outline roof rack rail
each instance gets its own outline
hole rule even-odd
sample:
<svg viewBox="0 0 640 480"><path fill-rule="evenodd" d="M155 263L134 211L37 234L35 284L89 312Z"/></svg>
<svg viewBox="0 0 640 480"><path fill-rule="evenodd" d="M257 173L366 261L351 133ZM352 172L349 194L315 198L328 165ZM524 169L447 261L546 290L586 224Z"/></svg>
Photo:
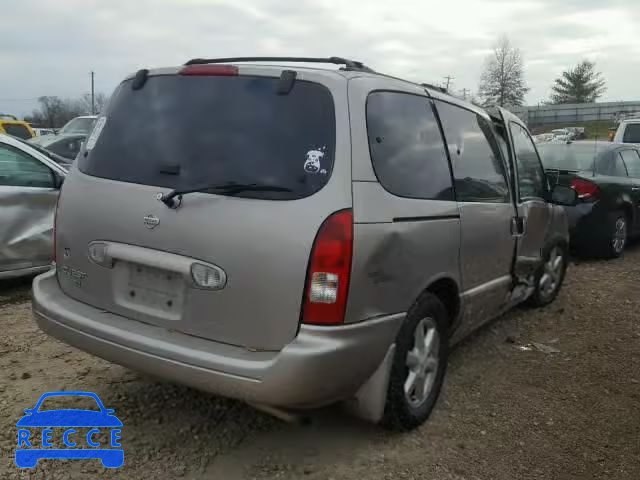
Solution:
<svg viewBox="0 0 640 480"><path fill-rule="evenodd" d="M363 71L373 73L375 72L361 62L339 57L329 57L325 58L309 57L268 57L239 57L217 58L210 59L198 58L192 59L186 62L185 65L220 63L255 62L280 62L303 63L323 63L341 65L346 66L340 70L346 70Z"/></svg>
<svg viewBox="0 0 640 480"><path fill-rule="evenodd" d="M448 94L448 93L447 89L443 87L437 86L427 83L421 83L420 85L426 88L429 88L438 91L442 93Z"/></svg>

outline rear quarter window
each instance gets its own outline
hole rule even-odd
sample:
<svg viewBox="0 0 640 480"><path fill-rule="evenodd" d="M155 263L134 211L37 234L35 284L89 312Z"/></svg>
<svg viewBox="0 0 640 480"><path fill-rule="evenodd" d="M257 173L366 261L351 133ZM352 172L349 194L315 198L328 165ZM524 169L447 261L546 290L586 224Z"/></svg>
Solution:
<svg viewBox="0 0 640 480"><path fill-rule="evenodd" d="M333 168L335 149L335 115L333 99L329 89L317 83L297 80L289 95L277 94L279 78L239 76L226 77L165 75L150 77L142 89L132 91L130 79L120 86L111 101L105 124L95 142L87 141L92 147L86 158L79 157L79 169L89 175L125 182L180 189L233 183L283 187L291 191L244 191L234 195L253 198L286 200L306 197L316 192L328 182Z"/></svg>
<svg viewBox="0 0 640 480"><path fill-rule="evenodd" d="M450 170L442 136L430 102L426 97L405 93L386 91L373 92L368 96L366 110L369 148L374 169L380 183L390 193L402 197L439 200L454 200Z"/></svg>

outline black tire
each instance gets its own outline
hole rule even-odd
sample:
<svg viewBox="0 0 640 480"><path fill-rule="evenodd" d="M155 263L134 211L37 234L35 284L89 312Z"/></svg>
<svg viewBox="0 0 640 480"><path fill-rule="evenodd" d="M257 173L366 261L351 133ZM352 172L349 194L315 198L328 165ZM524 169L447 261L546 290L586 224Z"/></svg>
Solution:
<svg viewBox="0 0 640 480"><path fill-rule="evenodd" d="M617 258L621 256L626 246L628 241L629 221L624 211L616 211L610 213L607 218L606 228L599 241L599 247L597 251L598 255L605 258ZM621 248L615 245L614 241L618 228L618 222L624 222L625 237Z"/></svg>
<svg viewBox="0 0 640 480"><path fill-rule="evenodd" d="M426 421L435 405L441 389L447 367L448 355L448 318L447 311L442 302L433 294L429 292L424 292L410 309L396 338L396 348L389 382L384 415L382 423L387 427L396 430L412 430ZM438 347L437 357L439 361L434 372L435 376L426 399L418 406L411 405L405 394L404 385L409 373L407 365L407 355L414 347L414 333L419 323L426 318L432 319L437 333Z"/></svg>
<svg viewBox="0 0 640 480"><path fill-rule="evenodd" d="M569 252L567 246L557 242L551 244L544 249L543 258L543 262L536 273L535 278L535 288L534 292L524 304L529 307L538 308L543 307L553 302L561 290L569 260ZM554 250L560 252L562 256L562 264L556 280L556 286L551 293L544 290L541 280L545 272L545 267L550 260L551 255Z"/></svg>

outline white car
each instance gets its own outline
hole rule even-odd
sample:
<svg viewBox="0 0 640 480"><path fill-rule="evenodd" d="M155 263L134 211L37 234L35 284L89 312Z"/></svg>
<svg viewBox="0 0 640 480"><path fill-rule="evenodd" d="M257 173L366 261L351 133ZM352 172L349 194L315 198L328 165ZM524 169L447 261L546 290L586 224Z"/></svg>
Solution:
<svg viewBox="0 0 640 480"><path fill-rule="evenodd" d="M87 116L82 116L76 117L72 119L68 122L59 130L58 134L63 135L80 134L89 135L98 117L95 115L91 115Z"/></svg>
<svg viewBox="0 0 640 480"><path fill-rule="evenodd" d="M55 134L54 130L53 129L45 128L33 128L34 132L35 132L36 136L40 136L51 135Z"/></svg>
<svg viewBox="0 0 640 480"><path fill-rule="evenodd" d="M546 143L552 141L554 137L554 135L550 133L542 133L544 134L539 134L532 137L535 143Z"/></svg>
<svg viewBox="0 0 640 480"><path fill-rule="evenodd" d="M0 279L33 274L44 271L50 268L53 256L52 236L54 211L61 185L66 175L67 170L55 161L55 157L11 136L0 134L0 212Z"/></svg>
<svg viewBox="0 0 640 480"><path fill-rule="evenodd" d="M635 118L631 118L621 121L613 138L613 142L620 143L629 143L640 144L640 116Z"/></svg>

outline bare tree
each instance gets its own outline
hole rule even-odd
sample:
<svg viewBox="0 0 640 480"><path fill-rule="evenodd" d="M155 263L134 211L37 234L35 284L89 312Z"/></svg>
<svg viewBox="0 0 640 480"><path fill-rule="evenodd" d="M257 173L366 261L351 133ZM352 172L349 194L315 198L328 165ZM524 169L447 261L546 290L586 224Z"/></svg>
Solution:
<svg viewBox="0 0 640 480"><path fill-rule="evenodd" d="M507 36L501 36L494 46L493 53L487 57L480 82L478 96L484 105L513 106L523 105L525 95L528 90L524 77L523 60L520 50L512 45Z"/></svg>
<svg viewBox="0 0 640 480"><path fill-rule="evenodd" d="M55 96L44 96L38 98L39 107L33 111L31 115L24 118L31 123L38 126L48 128L60 128L71 119L81 115L88 115L92 113L91 95L84 95L78 99L65 99ZM108 100L107 96L99 92L95 97L96 110L99 114L104 108Z"/></svg>
<svg viewBox="0 0 640 480"><path fill-rule="evenodd" d="M82 111L82 115L89 115L93 114L92 109L92 100L90 94L84 94L78 101L78 106ZM102 113L107 103L108 98L105 94L101 93L95 93L95 113L97 114Z"/></svg>
<svg viewBox="0 0 640 480"><path fill-rule="evenodd" d="M43 96L38 98L39 107L35 110L29 118L35 125L50 128L57 128L61 126L69 120L79 114L79 110L74 101L66 99L66 100L56 96Z"/></svg>
<svg viewBox="0 0 640 480"><path fill-rule="evenodd" d="M578 103L594 103L606 90L605 82L600 72L595 71L595 63L587 60L584 60L575 67L563 72L561 77L556 79L552 88L551 103L555 104Z"/></svg>

